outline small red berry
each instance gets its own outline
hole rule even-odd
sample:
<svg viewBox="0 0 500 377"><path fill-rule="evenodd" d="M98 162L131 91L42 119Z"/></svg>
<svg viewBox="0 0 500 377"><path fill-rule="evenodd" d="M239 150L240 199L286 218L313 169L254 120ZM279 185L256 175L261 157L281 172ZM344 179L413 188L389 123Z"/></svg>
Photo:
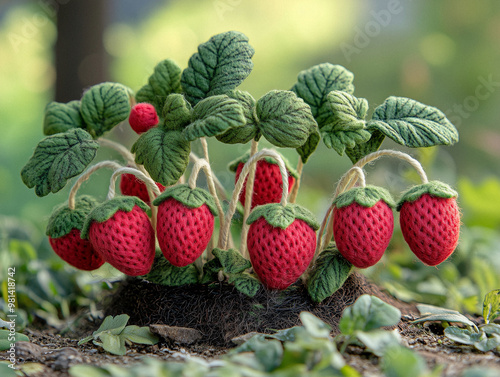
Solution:
<svg viewBox="0 0 500 377"><path fill-rule="evenodd" d="M122 174L120 180L120 190L123 195L130 196L136 196L147 204L149 205L151 201L148 194L147 188L144 182L139 179L133 174ZM162 184L156 183L160 191L162 192L166 189Z"/></svg>
<svg viewBox="0 0 500 377"><path fill-rule="evenodd" d="M156 111L153 105L146 103L139 103L132 107L129 117L129 123L132 129L138 134L143 133L154 127L159 123L159 119Z"/></svg>

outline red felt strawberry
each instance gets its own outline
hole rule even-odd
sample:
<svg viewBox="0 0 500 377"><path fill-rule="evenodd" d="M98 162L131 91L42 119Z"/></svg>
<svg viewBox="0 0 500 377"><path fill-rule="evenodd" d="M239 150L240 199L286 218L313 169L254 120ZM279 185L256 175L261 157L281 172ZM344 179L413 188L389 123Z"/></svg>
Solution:
<svg viewBox="0 0 500 377"><path fill-rule="evenodd" d="M159 119L155 109L153 105L148 103L139 103L132 107L129 117L129 123L132 129L138 134L143 133L154 127L159 123Z"/></svg>
<svg viewBox="0 0 500 377"><path fill-rule="evenodd" d="M285 289L297 280L307 269L314 255L316 247L316 236L315 231L320 227L313 215L307 210L295 204L288 204L285 208L280 204L273 203L264 205L254 210L249 217L247 222L250 226L248 234L247 245L253 268L264 286L270 289Z"/></svg>
<svg viewBox="0 0 500 377"><path fill-rule="evenodd" d="M394 221L392 210L393 201L388 191L383 188L372 186L354 188L338 196L334 202L335 206L333 214L333 229L335 242L339 251L350 263L359 268L366 268L374 265L381 259L389 243L393 233Z"/></svg>
<svg viewBox="0 0 500 377"><path fill-rule="evenodd" d="M145 211L149 208L145 203L136 197L118 196L98 206L88 215L82 230L82 238L88 238L96 251L101 255L104 260L123 273L130 276L136 276L148 274L152 266L155 254L155 235L148 216Z"/></svg>
<svg viewBox="0 0 500 377"><path fill-rule="evenodd" d="M434 181L414 187L402 195L397 207L400 212L400 223L403 236L413 253L424 263L430 266L438 265L448 258L453 252L458 244L460 229L460 212L456 200L458 194L445 183Z"/></svg>
<svg viewBox="0 0 500 377"><path fill-rule="evenodd" d="M279 167L273 159L264 159L257 162L251 208L261 205L271 203L279 203L281 199L283 189L281 173ZM236 173L235 178L235 182L237 182L244 165L250 156L248 154L232 163L229 168ZM289 174L288 177L288 183L289 185L288 192L290 192L295 181L297 174L293 169L289 167L287 162L284 160ZM245 204L246 190L246 180L239 198L240 203L244 206Z"/></svg>
<svg viewBox="0 0 500 377"><path fill-rule="evenodd" d="M166 259L174 266L182 267L192 263L202 254L211 239L214 227L214 216L218 214L214 199L207 191L199 188L192 189L186 184L169 187L163 194L154 200L153 204L158 206L157 225L157 236L160 247Z"/></svg>
<svg viewBox="0 0 500 377"><path fill-rule="evenodd" d="M48 222L46 233L49 237L49 241L56 254L62 259L71 265L79 269L88 271L97 269L104 263L103 259L94 249L89 241L81 239L80 234L82 228L86 217L98 203L90 196L82 196L75 201L75 208L71 209L66 205L62 206L55 210Z"/></svg>
<svg viewBox="0 0 500 377"><path fill-rule="evenodd" d="M138 179L135 175L131 174L122 174L120 180L120 189L122 194L128 196L136 196L147 204L150 204L150 199L148 193L147 188L144 182ZM156 182L156 184L162 193L165 189L165 188L162 184Z"/></svg>

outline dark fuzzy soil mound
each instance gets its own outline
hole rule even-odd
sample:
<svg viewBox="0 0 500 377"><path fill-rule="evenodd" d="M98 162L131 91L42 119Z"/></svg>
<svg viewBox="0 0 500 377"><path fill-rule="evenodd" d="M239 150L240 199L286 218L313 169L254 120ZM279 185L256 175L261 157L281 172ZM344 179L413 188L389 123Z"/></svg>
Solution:
<svg viewBox="0 0 500 377"><path fill-rule="evenodd" d="M311 312L337 329L338 322L345 307L351 305L362 294L374 295L401 309L403 315L412 312L412 307L396 300L380 291L378 287L368 282L362 274L354 273L348 279L342 288L318 305L311 301L304 286L297 284L284 291L268 291L262 288L253 299L240 293L232 286L224 283L208 285L194 285L178 287L166 287L134 279L124 281L106 306L105 315L129 314L130 318L129 323L141 326L152 324L165 324L171 326L187 327L199 330L203 335L202 342L216 346L230 346L233 337L251 332L271 333L275 330L287 328L300 324L299 314L303 311Z"/></svg>

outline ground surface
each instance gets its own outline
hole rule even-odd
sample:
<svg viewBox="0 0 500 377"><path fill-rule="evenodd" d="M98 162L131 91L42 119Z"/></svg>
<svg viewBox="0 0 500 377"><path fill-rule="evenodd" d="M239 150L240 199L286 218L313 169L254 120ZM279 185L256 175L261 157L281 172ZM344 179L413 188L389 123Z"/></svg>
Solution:
<svg viewBox="0 0 500 377"><path fill-rule="evenodd" d="M287 328L299 323L298 312L308 310L335 325L340 315L340 307L352 304L359 295L364 293L377 294L390 303L401 308L403 319L398 327L403 339L403 344L415 350L425 358L430 368L443 364L443 376L460 376L464 370L477 366L496 368L500 377L500 354L492 352L482 353L471 348L458 346L444 337L440 326L418 327L409 322L417 317L413 306L398 302L379 291L377 287L367 284L362 275L354 275L335 296L319 305L312 303L304 298L305 292L298 286L290 297L262 292L253 300L242 299L231 287L224 286L189 289L184 291L177 289L166 291L153 285L146 285L132 281L121 287L107 305L106 314L120 314L125 312L131 316L129 324L164 323L171 325L195 328L204 335L198 343L188 346L165 340L154 346L132 345L125 356L115 356L107 353L90 342L79 346L77 341L97 328L98 324L80 325L78 330L62 337L54 328L27 329L25 333L30 337L31 343L17 343L18 361L22 364L30 363L37 372L31 372L28 376L68 376L68 368L72 365L83 363L93 365L115 364L122 365L132 365L147 356L165 360L178 361L194 356L210 359L219 357L232 347L231 337L251 331L265 331L270 329ZM358 347L349 346L345 358L349 364L366 376L381 376L378 358ZM194 316L187 310L196 310L202 315ZM245 315L249 309L253 314L249 316ZM0 358L5 358L6 353L0 353ZM192 300L201 295L202 299ZM153 314L152 308L158 308ZM226 313L223 318L220 313Z"/></svg>

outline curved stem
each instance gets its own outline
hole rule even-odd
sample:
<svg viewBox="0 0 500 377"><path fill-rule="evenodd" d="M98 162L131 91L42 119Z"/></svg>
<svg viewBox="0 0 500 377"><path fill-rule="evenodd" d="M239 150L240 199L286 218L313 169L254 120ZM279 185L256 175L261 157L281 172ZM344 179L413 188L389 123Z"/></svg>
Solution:
<svg viewBox="0 0 500 377"><path fill-rule="evenodd" d="M209 190L214 199L215 200L219 216L220 226L222 229L224 222L224 215L222 207L217 195L211 168L208 162L204 159L198 159L193 167L188 183L188 186L192 189L196 189L196 183L200 170L204 171L207 178L207 182Z"/></svg>
<svg viewBox="0 0 500 377"><path fill-rule="evenodd" d="M214 174L212 174L213 181L218 193L221 196L222 200L228 200L225 190L223 186ZM197 155L192 152L191 152L189 156L191 161L194 163L200 159Z"/></svg>
<svg viewBox="0 0 500 377"><path fill-rule="evenodd" d="M289 200L291 204L292 203L295 203L297 197L301 182L301 178L304 164L300 156L299 155L299 160L296 169L298 176L295 181L295 184L293 185Z"/></svg>
<svg viewBox="0 0 500 377"><path fill-rule="evenodd" d="M243 221L241 233L240 246L240 253L244 258L248 258L246 245L248 228L249 227L246 223L248 217L250 213L253 195L253 191L257 164L253 164L250 169L248 175L246 182L245 204L244 208ZM250 158L258 152L258 142L253 138L251 143Z"/></svg>
<svg viewBox="0 0 500 377"><path fill-rule="evenodd" d="M76 194L78 190L85 181L89 179L92 174L96 171L102 168L109 168L115 170L119 169L124 167L122 165L114 161L103 161L94 165L89 168L79 176L77 180L72 187L69 194L68 205L69 209L74 211L75 207L75 200Z"/></svg>
<svg viewBox="0 0 500 377"><path fill-rule="evenodd" d="M136 165L134 156L126 147L121 144L111 140L103 138L99 138L98 141L99 144L105 147L108 147L115 150L116 151L127 161L127 163L135 167Z"/></svg>
<svg viewBox="0 0 500 377"><path fill-rule="evenodd" d="M157 196L161 194L161 192L156 184L156 182L147 175L135 168L129 167L122 167L116 170L112 175L110 180L110 184L107 197L107 200L114 198L116 191L115 193L116 180L120 174L132 174L144 182L149 191L150 190ZM153 229L156 231L156 221L157 223L156 211L153 211L156 207L151 204L152 213L151 220ZM150 195L151 201L154 196Z"/></svg>
<svg viewBox="0 0 500 377"><path fill-rule="evenodd" d="M283 160L277 152L269 149L263 149L250 158L245 164L237 181L235 187L229 207L225 215L224 222L224 226L221 230L218 247L225 249L227 248L228 238L231 222L233 216L237 206L238 200L246 178L252 165L256 163L257 161L266 157L270 157L276 160L281 172L283 183L283 192L280 204L286 207L287 203L288 183L288 174Z"/></svg>
<svg viewBox="0 0 500 377"><path fill-rule="evenodd" d="M201 137L200 140L202 147L205 160L208 162L210 161L209 157L208 148L208 144L205 137Z"/></svg>
<svg viewBox="0 0 500 377"><path fill-rule="evenodd" d="M374 152L366 156L358 161L354 166L362 167L371 162L381 157L385 156L389 156L398 158L403 160L411 164L413 168L415 168L420 177L423 184L428 183L428 179L426 174L419 161L413 158L409 155L405 153L399 151L389 150L379 150L381 151Z"/></svg>

